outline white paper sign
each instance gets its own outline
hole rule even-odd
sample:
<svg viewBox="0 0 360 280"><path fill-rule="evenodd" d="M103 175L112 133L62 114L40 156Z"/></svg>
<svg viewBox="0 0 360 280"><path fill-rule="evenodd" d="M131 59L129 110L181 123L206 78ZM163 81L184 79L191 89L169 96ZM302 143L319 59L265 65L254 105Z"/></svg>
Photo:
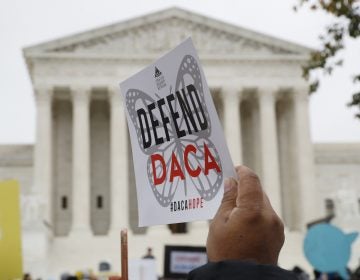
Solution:
<svg viewBox="0 0 360 280"><path fill-rule="evenodd" d="M128 279L135 280L156 280L158 279L156 271L156 261L153 259L140 259L138 260L130 260L129 263L129 275Z"/></svg>
<svg viewBox="0 0 360 280"><path fill-rule="evenodd" d="M124 101L132 147L136 181L139 219L139 226L143 226L176 223L208 219L213 218L222 199L224 178L235 176L234 168L204 74L191 39L189 38L174 49L149 66L120 84Z"/></svg>

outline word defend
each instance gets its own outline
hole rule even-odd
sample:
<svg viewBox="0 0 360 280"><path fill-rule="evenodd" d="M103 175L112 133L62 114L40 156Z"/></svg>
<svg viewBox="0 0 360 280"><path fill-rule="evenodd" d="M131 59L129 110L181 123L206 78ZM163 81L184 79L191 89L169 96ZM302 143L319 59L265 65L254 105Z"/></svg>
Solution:
<svg viewBox="0 0 360 280"><path fill-rule="evenodd" d="M236 176L231 159L216 111L196 52L190 37L171 51L141 71L120 84L121 91L124 101L130 136L133 156L138 204L139 226L144 226L185 222L199 220L212 219L220 204L223 194L224 178Z"/></svg>

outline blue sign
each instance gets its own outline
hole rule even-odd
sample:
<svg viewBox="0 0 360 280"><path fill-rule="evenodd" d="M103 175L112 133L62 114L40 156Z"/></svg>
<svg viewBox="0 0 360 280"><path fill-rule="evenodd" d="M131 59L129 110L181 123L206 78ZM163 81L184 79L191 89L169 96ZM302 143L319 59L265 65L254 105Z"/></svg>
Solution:
<svg viewBox="0 0 360 280"><path fill-rule="evenodd" d="M348 234L343 233L340 229L332 225L324 223L320 223L311 227L308 231L304 241L304 252L307 259L315 269L324 273L336 272L344 279L349 279L349 276L346 270L347 265L351 255L351 246L359 234L356 232Z"/></svg>

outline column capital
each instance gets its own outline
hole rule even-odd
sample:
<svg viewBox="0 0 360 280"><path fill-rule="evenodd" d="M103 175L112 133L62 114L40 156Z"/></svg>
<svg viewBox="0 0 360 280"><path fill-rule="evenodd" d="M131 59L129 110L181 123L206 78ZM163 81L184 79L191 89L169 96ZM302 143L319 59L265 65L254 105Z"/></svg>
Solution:
<svg viewBox="0 0 360 280"><path fill-rule="evenodd" d="M279 91L278 88L274 87L259 87L261 88L257 88L256 93L258 98L260 102L269 102L274 103L277 97Z"/></svg>
<svg viewBox="0 0 360 280"><path fill-rule="evenodd" d="M306 88L300 87L302 88L297 88L293 90L293 99L298 102L307 102L309 98L308 89Z"/></svg>
<svg viewBox="0 0 360 280"><path fill-rule="evenodd" d="M121 104L122 100L120 89L119 87L108 87L108 96L111 103Z"/></svg>
<svg viewBox="0 0 360 280"><path fill-rule="evenodd" d="M54 90L52 86L37 86L34 88L36 101L40 103L49 103L51 100L52 102L53 94Z"/></svg>
<svg viewBox="0 0 360 280"><path fill-rule="evenodd" d="M89 103L91 95L91 87L81 86L70 87L71 97L72 98L74 103L81 104L85 104Z"/></svg>
<svg viewBox="0 0 360 280"><path fill-rule="evenodd" d="M222 86L220 90L222 94L224 99L226 100L227 99L232 101L236 100L240 100L241 99L242 91L239 89L241 88L234 85L229 85L227 86Z"/></svg>

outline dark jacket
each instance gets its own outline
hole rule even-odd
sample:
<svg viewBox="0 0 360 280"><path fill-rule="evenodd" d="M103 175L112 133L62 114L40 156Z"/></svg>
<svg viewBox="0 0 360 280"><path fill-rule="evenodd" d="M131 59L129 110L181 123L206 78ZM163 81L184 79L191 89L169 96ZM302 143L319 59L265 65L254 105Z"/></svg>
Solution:
<svg viewBox="0 0 360 280"><path fill-rule="evenodd" d="M291 272L282 269L276 266L268 265L262 265L249 262L235 261L222 261L220 262L211 262L196 269L190 272L188 276L188 280L297 280L296 276Z"/></svg>

